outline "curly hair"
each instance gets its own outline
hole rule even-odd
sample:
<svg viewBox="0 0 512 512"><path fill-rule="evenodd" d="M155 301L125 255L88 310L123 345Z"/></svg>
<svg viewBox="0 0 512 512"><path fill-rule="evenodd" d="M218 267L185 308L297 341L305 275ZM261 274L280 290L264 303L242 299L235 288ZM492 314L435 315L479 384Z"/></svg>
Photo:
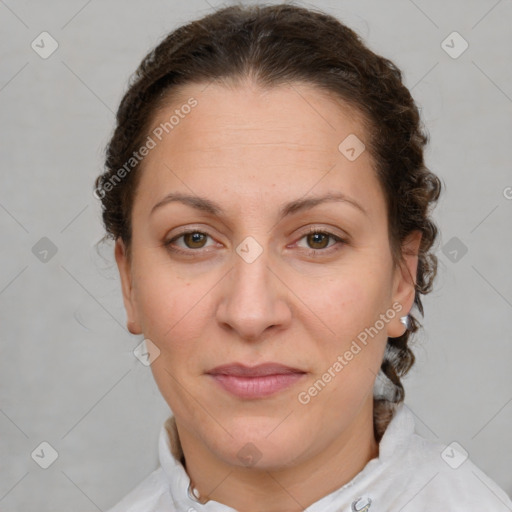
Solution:
<svg viewBox="0 0 512 512"><path fill-rule="evenodd" d="M422 317L424 313L420 296L431 291L437 268L437 259L432 249L438 230L430 216L431 206L439 199L442 182L424 165L423 150L429 138L422 126L418 109L407 87L403 84L401 72L393 62L371 51L356 33L335 18L321 11L285 4L267 6L232 6L223 8L180 27L166 36L143 60L133 76L117 112L117 125L106 150L105 172L95 180L95 195L101 199L103 221L109 238L122 238L130 255L131 229L131 211L139 176L140 163L136 162L131 171L119 179L119 172L148 135L151 121L158 110L169 102L181 85L212 82L236 84L248 79L263 87L302 82L315 86L361 114L374 169L384 192L388 217L390 245L395 266L403 260L403 242L414 230L422 233L419 250L414 303ZM411 311L409 328L400 337L388 338L381 371L392 385L395 392L385 398L374 396L374 431L376 439L380 440L396 405L404 400L404 389L400 379L414 364L414 355L408 344L410 336L422 326Z"/></svg>

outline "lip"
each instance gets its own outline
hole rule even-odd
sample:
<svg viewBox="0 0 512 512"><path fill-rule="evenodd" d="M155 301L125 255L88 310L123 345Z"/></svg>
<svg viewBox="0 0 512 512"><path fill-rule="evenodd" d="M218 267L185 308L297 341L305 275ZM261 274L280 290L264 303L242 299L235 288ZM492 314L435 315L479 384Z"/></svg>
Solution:
<svg viewBox="0 0 512 512"><path fill-rule="evenodd" d="M302 370L277 363L266 363L255 366L248 366L238 363L232 363L217 367L207 372L224 390L240 398L247 399L255 399L268 397L286 389L294 384L307 373Z"/></svg>

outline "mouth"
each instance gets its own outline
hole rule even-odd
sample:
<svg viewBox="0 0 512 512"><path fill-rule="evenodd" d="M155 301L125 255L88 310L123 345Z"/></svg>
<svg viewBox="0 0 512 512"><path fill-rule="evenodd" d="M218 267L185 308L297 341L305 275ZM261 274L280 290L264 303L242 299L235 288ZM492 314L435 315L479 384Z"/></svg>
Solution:
<svg viewBox="0 0 512 512"><path fill-rule="evenodd" d="M232 363L217 367L207 372L220 387L229 393L243 399L258 399L268 397L288 388L304 377L307 372L299 369L275 363L266 363L251 367L236 363Z"/></svg>

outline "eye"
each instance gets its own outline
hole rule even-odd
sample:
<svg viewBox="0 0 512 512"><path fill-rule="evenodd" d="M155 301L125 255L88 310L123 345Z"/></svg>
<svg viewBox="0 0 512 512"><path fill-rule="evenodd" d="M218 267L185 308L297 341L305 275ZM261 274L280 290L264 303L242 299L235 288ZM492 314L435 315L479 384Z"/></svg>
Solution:
<svg viewBox="0 0 512 512"><path fill-rule="evenodd" d="M335 246L339 246L347 242L340 237L327 231L324 231L314 228L301 237L297 245L307 250L312 254L317 254L320 252L331 252L331 247L335 250L340 247L333 247ZM305 240L307 246L305 247L299 243L301 240Z"/></svg>
<svg viewBox="0 0 512 512"><path fill-rule="evenodd" d="M165 246L171 251L184 253L193 251L195 249L202 249L208 246L206 244L208 238L212 238L206 233L195 230L189 230L178 235L165 242ZM181 244L176 243L181 239Z"/></svg>

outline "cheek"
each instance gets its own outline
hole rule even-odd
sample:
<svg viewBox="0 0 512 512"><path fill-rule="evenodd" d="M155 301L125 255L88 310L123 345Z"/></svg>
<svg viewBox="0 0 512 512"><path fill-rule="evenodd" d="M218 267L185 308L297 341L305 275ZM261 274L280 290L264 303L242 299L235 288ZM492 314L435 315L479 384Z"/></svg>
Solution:
<svg viewBox="0 0 512 512"><path fill-rule="evenodd" d="M199 372L196 365L197 354L201 352L201 340L208 330L205 325L211 312L207 311L211 306L205 293L212 287L191 283L166 269L154 266L152 272L147 272L138 282L136 289L138 309L144 336L152 341L160 351L159 355L150 366L155 381L162 395L173 411L185 416L195 417L197 411L190 399L189 393L194 393L195 380L191 381L191 376L198 377Z"/></svg>
<svg viewBox="0 0 512 512"><path fill-rule="evenodd" d="M363 273L354 272L349 275L323 280L321 287L310 287L302 292L307 299L306 303L318 316L336 339L346 340L354 338L367 327L374 324L380 313L383 313L387 304L386 299L390 293L382 283L382 278L369 272Z"/></svg>
<svg viewBox="0 0 512 512"><path fill-rule="evenodd" d="M170 349L170 344L180 346L180 340L185 341L196 336L196 331L201 331L201 318L205 318L205 291L210 288L206 285L197 286L165 267L154 265L153 267L138 275L134 287L136 305L141 323L144 336L154 341L162 351Z"/></svg>
<svg viewBox="0 0 512 512"><path fill-rule="evenodd" d="M334 419L343 411L356 410L367 395L372 393L375 377L378 374L387 340L386 328L374 328L381 315L386 312L388 290L369 274L370 279L365 280L353 278L329 283L325 295L317 294L311 299L323 322L332 331L329 336L322 336L312 330L309 335L316 343L314 350L317 363L311 379L302 390L306 395L313 397L310 402L311 407L310 412Z"/></svg>
<svg viewBox="0 0 512 512"><path fill-rule="evenodd" d="M382 273L366 273L324 280L323 293L317 291L309 295L310 304L322 321L316 333L312 327L309 334L316 342L315 348L317 363L310 385L315 386L315 381L322 390L322 398L315 401L313 409L323 410L329 403L337 412L341 405L348 408L357 407L362 397L371 392L374 380L379 370L387 340L387 331L379 321L380 315L385 313L388 307L389 291ZM319 335L319 329L329 328L329 336Z"/></svg>

